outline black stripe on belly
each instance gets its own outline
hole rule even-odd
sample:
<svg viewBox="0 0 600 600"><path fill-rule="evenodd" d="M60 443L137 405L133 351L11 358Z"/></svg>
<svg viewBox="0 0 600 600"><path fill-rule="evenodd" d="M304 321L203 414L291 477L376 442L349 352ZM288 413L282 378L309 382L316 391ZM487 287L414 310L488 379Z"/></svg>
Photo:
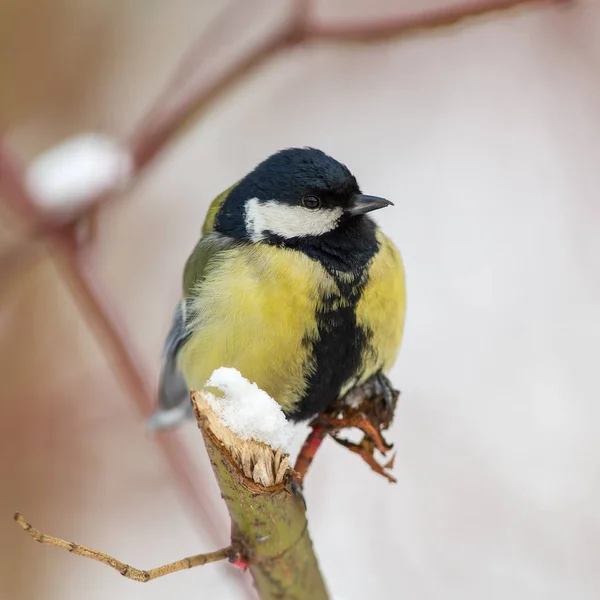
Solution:
<svg viewBox="0 0 600 600"><path fill-rule="evenodd" d="M326 299L322 308L317 312L318 340L304 340L309 347L308 355L312 357L313 373L308 379L306 393L289 417L296 421L306 420L322 412L337 398L343 385L349 380L360 375L362 353L369 341L370 333L357 325L356 318L356 306L363 290L366 277L359 276L360 281L351 284L338 282L342 296L349 302L348 306L336 308L334 303L339 302L339 296Z"/></svg>
<svg viewBox="0 0 600 600"><path fill-rule="evenodd" d="M379 249L373 222L365 218L353 220L352 227L346 227L317 238L299 238L294 241L286 240L285 245L301 251L321 264L337 284L339 294L321 298L321 305L316 314L318 338L307 338L302 342L307 346L313 369L308 379L305 394L288 417L295 421L306 420L324 411L338 396L343 385L353 378L360 378L363 351L369 346L371 332L357 325L356 308L368 279L370 262ZM343 307L339 307L340 299L344 299Z"/></svg>

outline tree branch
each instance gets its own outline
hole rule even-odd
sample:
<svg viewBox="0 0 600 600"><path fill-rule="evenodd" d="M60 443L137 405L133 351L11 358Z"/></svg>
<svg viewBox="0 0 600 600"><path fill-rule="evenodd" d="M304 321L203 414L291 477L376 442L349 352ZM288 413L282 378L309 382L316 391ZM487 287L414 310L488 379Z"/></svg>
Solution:
<svg viewBox="0 0 600 600"><path fill-rule="evenodd" d="M287 22L263 41L250 52L240 57L237 62L229 66L210 82L197 75L202 65L202 55L196 54L196 48L202 44L200 40L182 60L182 65L189 66L186 77L184 68L177 69L179 81L193 82L182 91L182 87L168 86L130 140L129 144L138 169L144 168L170 140L177 136L193 118L197 118L217 97L256 68L282 50L307 43L323 41L334 43L348 43L353 42L372 43L421 31L451 26L467 19L503 11L525 5L549 3L559 0L472 0L445 7L406 16L390 17L376 21L357 24L339 24L325 25L310 21L309 6L305 0L296 0Z"/></svg>
<svg viewBox="0 0 600 600"><path fill-rule="evenodd" d="M313 423L311 426L311 431L307 437L298 455L294 468L297 474L298 480L302 482L308 471L322 443L329 433L326 427L318 423Z"/></svg>
<svg viewBox="0 0 600 600"><path fill-rule="evenodd" d="M388 18L366 23L350 24L313 25L309 30L308 38L312 40L345 43L355 42L372 43L401 37L419 32L444 28L456 25L465 21L491 14L536 4L558 3L562 0L469 0L418 13Z"/></svg>
<svg viewBox="0 0 600 600"><path fill-rule="evenodd" d="M289 458L259 442L241 440L221 423L202 394L194 392L192 398L194 409L214 472L232 521L232 543L248 564L256 586L262 600L325 600L329 598L313 549L308 530L305 504L300 488L295 482L295 473L289 466Z"/></svg>
<svg viewBox="0 0 600 600"><path fill-rule="evenodd" d="M14 519L34 540L44 545L52 546L64 549L73 554L87 558L104 564L116 570L126 578L139 582L146 582L183 570L234 557L235 552L231 546L213 552L191 556L150 570L140 570L118 560L106 554L88 547L47 535L36 529L28 522L24 518L20 513L15 513Z"/></svg>

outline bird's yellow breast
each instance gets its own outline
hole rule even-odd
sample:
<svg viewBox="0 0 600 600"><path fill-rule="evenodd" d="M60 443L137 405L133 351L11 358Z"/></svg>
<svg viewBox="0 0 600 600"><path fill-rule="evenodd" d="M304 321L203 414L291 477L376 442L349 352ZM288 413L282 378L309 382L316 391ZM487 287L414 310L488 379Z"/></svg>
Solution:
<svg viewBox="0 0 600 600"><path fill-rule="evenodd" d="M360 274L330 273L319 263L301 252L260 243L234 247L221 251L212 258L206 276L192 293L191 336L179 353L179 365L190 388L201 389L215 369L223 366L234 368L278 401L287 412L294 408L303 398L312 375L320 376L319 366L315 360L315 347L320 341L323 311L351 310L353 323L348 336L342 335L336 338L336 345L327 347L327 363L341 374L345 372L342 357L351 355L360 338L362 344L357 370L341 380L336 392L344 393L358 383L362 383L380 370L388 371L396 359L404 327L405 299L404 271L399 253L388 238L377 231L379 249ZM359 298L351 302L340 292L349 285L362 287ZM365 334L351 340L351 332L359 329ZM326 367L324 376L334 377ZM348 323L339 324L345 332Z"/></svg>
<svg viewBox="0 0 600 600"><path fill-rule="evenodd" d="M310 370L309 344L317 337L316 311L321 297L335 293L335 283L321 266L301 253L263 244L254 244L241 247L235 247L219 253L199 289L193 305L192 336L180 352L179 364L190 388L201 389L214 370L222 366L233 367L276 399L284 408L295 404L305 388L307 375Z"/></svg>
<svg viewBox="0 0 600 600"><path fill-rule="evenodd" d="M368 279L356 309L357 325L370 332L368 347L363 354L362 362L364 375L358 383L362 383L378 370L389 371L396 360L403 335L406 307L405 274L400 254L394 244L378 229L377 238L380 248L370 264Z"/></svg>

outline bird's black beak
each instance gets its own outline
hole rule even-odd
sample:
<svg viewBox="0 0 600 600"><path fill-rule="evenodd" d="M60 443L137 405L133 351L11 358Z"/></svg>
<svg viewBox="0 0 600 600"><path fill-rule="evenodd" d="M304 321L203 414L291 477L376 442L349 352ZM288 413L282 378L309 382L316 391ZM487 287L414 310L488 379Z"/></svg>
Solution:
<svg viewBox="0 0 600 600"><path fill-rule="evenodd" d="M389 206L393 206L392 202L386 199L379 197L361 194L355 194L352 199L351 206L347 209L347 213L353 216L364 214L368 212Z"/></svg>

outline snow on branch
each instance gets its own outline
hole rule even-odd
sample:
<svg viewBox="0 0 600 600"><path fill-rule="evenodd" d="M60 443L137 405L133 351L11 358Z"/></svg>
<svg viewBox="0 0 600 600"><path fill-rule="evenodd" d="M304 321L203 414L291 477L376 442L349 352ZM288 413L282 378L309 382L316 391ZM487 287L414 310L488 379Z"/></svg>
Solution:
<svg viewBox="0 0 600 600"><path fill-rule="evenodd" d="M294 432L292 424L288 422L279 404L255 384L248 381L235 369L222 367L214 371L207 383L207 387L213 387L223 391L223 395L206 394L207 401L223 423L234 433L243 440L252 440L266 444L274 450L286 450L293 438Z"/></svg>
<svg viewBox="0 0 600 600"><path fill-rule="evenodd" d="M278 403L256 385L243 378L236 369L223 367L214 371L207 383L207 389L214 388L222 393L213 394L208 391L192 393L192 400L198 421L224 446L243 476L266 488L281 484L287 476L291 476L289 456L286 451L294 435L294 427L287 420Z"/></svg>
<svg viewBox="0 0 600 600"><path fill-rule="evenodd" d="M25 174L26 187L32 197L40 207L59 211L80 209L104 194L121 190L128 182L133 171L133 161L129 152L116 141L106 136L96 133L87 133L70 138L51 148L35 159L29 166Z"/></svg>

